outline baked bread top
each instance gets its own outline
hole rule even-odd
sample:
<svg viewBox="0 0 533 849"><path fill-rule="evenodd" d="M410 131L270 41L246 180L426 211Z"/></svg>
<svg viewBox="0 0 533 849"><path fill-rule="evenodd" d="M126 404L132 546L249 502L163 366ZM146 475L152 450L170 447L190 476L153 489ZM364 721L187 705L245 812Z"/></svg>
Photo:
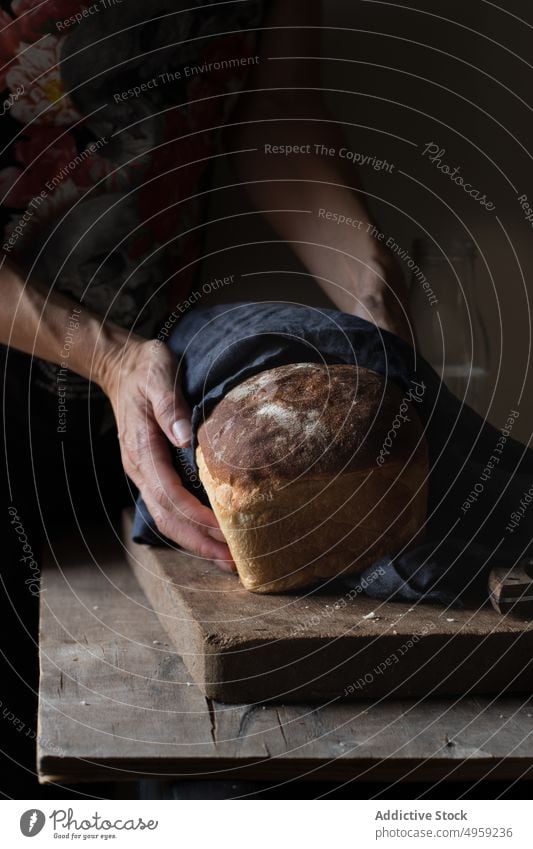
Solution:
<svg viewBox="0 0 533 849"><path fill-rule="evenodd" d="M266 483L282 486L303 474L306 478L333 475L378 467L377 460L406 396L399 387L371 370L353 365L324 365L308 363L299 363L279 367L257 374L234 388L218 404L198 432L198 442L206 465L216 483L246 487ZM421 424L414 408L416 404L410 403L400 425L395 431L383 463L403 464L426 450Z"/></svg>

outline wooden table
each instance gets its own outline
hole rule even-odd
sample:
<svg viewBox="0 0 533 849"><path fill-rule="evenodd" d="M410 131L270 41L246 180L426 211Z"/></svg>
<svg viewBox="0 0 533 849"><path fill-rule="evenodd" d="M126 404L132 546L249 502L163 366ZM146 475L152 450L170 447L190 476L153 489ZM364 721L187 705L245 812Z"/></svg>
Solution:
<svg viewBox="0 0 533 849"><path fill-rule="evenodd" d="M533 693L533 620L509 614L502 616L489 603L451 609L441 605L380 602L344 582L329 582L321 587L282 594L262 595L246 591L235 575L222 572L217 566L172 548L141 545L132 542L132 516L124 515L123 538L131 568L171 642L204 695L227 704L250 703L325 702L340 698L351 700L391 698L415 700L425 697L455 698L468 692L472 696Z"/></svg>
<svg viewBox="0 0 533 849"><path fill-rule="evenodd" d="M224 705L204 696L191 681L181 658L173 649L126 562L118 532L98 528L84 534L62 531L43 567L40 640L41 677L39 714L38 767L41 781L130 781L142 778L202 778L274 780L294 779L338 781L356 778L363 781L511 779L530 776L533 763L533 699L529 697L440 699L419 701L332 702L320 705L294 704L274 707L258 704Z"/></svg>

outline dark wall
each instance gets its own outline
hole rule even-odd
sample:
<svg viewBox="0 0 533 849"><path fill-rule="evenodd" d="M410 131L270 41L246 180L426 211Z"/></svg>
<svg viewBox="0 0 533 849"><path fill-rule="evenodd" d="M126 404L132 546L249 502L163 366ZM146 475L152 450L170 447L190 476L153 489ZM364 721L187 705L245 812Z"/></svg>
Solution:
<svg viewBox="0 0 533 849"><path fill-rule="evenodd" d="M533 380L528 362L531 338L528 296L533 300L533 230L520 209L518 196L527 193L533 206L533 150L531 143L533 124L533 8L528 0L507 0L504 12L480 0L419 0L415 3L357 2L353 0L329 0L324 4L323 89L330 108L343 127L354 150L384 158L395 164L392 174L362 168L364 184L381 228L409 251L416 236L427 235L438 241L454 235L473 238L479 251L476 299L489 331L491 347L491 377L483 399L488 418L501 426L524 392L514 435L528 440L533 424L533 404L528 415L524 401L533 389ZM251 246L208 259L202 277L228 273L298 269L298 265L285 246L263 248L253 242L274 237L259 216L252 215L217 230L208 243L208 251L239 241ZM324 304L324 297L304 278L269 275L250 278L220 293L217 299L232 300L245 297L289 297ZM461 173L496 205L491 212L472 199L420 154L429 141L445 149L445 161L461 167ZM241 192L217 192L210 213L215 218L252 208ZM230 179L222 167L217 174L219 184Z"/></svg>

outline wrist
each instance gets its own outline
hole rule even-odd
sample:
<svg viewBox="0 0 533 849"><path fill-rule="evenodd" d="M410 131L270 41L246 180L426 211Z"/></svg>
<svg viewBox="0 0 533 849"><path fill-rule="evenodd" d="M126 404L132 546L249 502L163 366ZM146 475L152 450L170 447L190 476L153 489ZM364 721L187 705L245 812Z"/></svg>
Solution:
<svg viewBox="0 0 533 849"><path fill-rule="evenodd" d="M388 250L379 248L358 254L359 263L351 264L351 291L355 294L365 296L372 294L384 300L394 300L405 306L407 299L407 289L400 266L394 256Z"/></svg>
<svg viewBox="0 0 533 849"><path fill-rule="evenodd" d="M116 388L120 376L123 376L131 370L131 363L137 358L133 355L147 342L142 338L116 325L106 322L100 324L97 320L98 328L95 340L93 361L91 365L90 379L96 383L108 396L112 395Z"/></svg>

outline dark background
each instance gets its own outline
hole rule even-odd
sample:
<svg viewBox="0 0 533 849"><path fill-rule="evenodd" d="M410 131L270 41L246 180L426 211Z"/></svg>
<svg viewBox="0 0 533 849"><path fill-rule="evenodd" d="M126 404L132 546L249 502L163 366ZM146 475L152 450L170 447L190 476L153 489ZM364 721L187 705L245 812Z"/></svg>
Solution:
<svg viewBox="0 0 533 849"><path fill-rule="evenodd" d="M526 395L533 390L533 379L529 365L530 340L528 291L532 298L533 233L518 204L517 195L527 193L533 203L533 153L530 149L533 125L533 9L530 0L505 0L500 9L482 0L406 0L402 4L372 0L324 0L323 89L330 109L345 131L352 149L386 159L396 165L392 174L362 168L362 177L381 228L409 251L415 237L428 234L436 239L469 233L478 244L482 259L478 266L477 301L491 336L492 380L484 400L487 416L495 425L503 425L526 377ZM222 275L270 272L221 290L212 300L234 300L252 298L289 298L314 303L327 303L309 278L291 278L294 286L288 292L285 270L301 270L287 246L259 246L254 243L275 237L258 214L208 227L207 255L202 272L203 281ZM522 785L482 784L471 787L453 784L393 786L355 784L337 792L352 799L384 794L394 798L481 796L491 798L501 794L515 796L528 792ZM496 203L496 213L489 213L420 157L422 148L432 140L446 150L446 162L460 164L462 173ZM252 209L242 191L225 189L214 193L209 217L215 219ZM4 792L19 798L60 797L70 792L56 787L38 789L22 771ZM136 791L132 785L118 788L85 786L73 789L71 793L126 798ZM523 404L512 436L528 442L533 426L533 405ZM291 796L315 796L330 789L320 785L291 785ZM215 175L217 186L224 186L233 179L221 163ZM238 242L245 246L228 248L223 262L216 252Z"/></svg>
<svg viewBox="0 0 533 849"><path fill-rule="evenodd" d="M526 193L533 204L533 152L530 147L533 127L533 9L529 0L510 0L497 6L481 0L409 0L399 3L376 0L326 0L324 6L323 63L323 91L328 106L343 128L352 149L388 160L395 165L392 174L363 167L360 172L381 229L410 253L414 237L425 236L438 240L457 236L477 241L480 258L477 264L476 300L489 334L491 350L491 378L486 385L480 411L495 425L502 427L526 379L525 401L533 389L533 377L529 363L531 339L529 298L533 297L533 226L525 221L516 196ZM253 242L273 238L272 233L256 214L210 227L207 252L240 242L248 245L207 260L201 279L208 280L223 273L248 273L300 268L287 247L257 246ZM227 301L251 298L291 298L326 304L326 300L309 278L293 278L289 293L286 275L272 274L248 278L209 297ZM461 166L462 175L496 204L495 212L488 212L420 155L426 144L433 141L446 150L443 162ZM213 194L212 219L252 209L241 190L225 190ZM533 405L522 403L513 436L527 443L532 433ZM220 186L233 182L230 174L220 165L215 178Z"/></svg>

